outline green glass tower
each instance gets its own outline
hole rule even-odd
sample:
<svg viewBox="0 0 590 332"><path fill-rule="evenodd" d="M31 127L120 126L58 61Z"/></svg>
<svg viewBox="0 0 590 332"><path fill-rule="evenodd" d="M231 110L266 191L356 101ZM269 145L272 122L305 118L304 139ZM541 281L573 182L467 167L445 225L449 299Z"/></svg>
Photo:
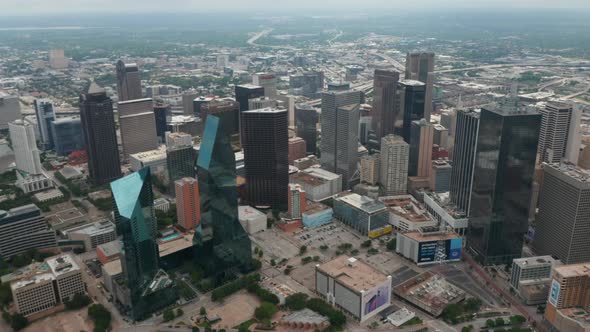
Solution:
<svg viewBox="0 0 590 332"><path fill-rule="evenodd" d="M114 203L114 211L118 233L123 237L123 250L122 265L130 300L130 314L133 319L138 320L146 317L155 311L167 306L176 301L177 294L172 281L164 271L159 270L158 263L159 253L156 240L157 224L154 212L152 186L149 166L111 183L111 187Z"/></svg>
<svg viewBox="0 0 590 332"><path fill-rule="evenodd" d="M239 271L245 272L252 268L251 249L251 243L247 234L239 222L238 215L238 198L236 178L235 157L231 147L229 138L223 131L218 117L210 114L206 120L202 143L197 163L197 175L199 183L199 189L202 219L193 240L196 247L195 256L198 264L204 268L206 273L218 282L226 276Z"/></svg>

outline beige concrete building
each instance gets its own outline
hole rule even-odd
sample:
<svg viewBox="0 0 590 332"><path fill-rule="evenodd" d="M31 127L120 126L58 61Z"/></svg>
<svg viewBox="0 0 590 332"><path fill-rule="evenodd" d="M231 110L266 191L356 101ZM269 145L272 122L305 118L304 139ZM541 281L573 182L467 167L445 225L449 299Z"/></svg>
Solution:
<svg viewBox="0 0 590 332"><path fill-rule="evenodd" d="M158 148L158 138L156 130L155 118L153 110L153 102L151 98L138 99L125 101L118 103L118 109L121 138L123 149L124 157L127 161L130 155L142 152L154 150Z"/></svg>
<svg viewBox="0 0 590 332"><path fill-rule="evenodd" d="M555 267L545 314L545 318L557 331L580 332L585 332L590 331L590 323L587 318L590 307L590 263L581 263L583 264L563 265Z"/></svg>

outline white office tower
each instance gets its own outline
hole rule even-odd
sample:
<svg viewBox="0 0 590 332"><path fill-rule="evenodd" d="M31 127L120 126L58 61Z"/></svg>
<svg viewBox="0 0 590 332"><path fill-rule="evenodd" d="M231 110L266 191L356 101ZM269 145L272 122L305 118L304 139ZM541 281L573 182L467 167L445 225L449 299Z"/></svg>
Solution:
<svg viewBox="0 0 590 332"><path fill-rule="evenodd" d="M382 194L386 196L401 195L407 193L408 159L409 161L409 145L404 141L402 137L394 135L387 135L381 139L380 166L380 182L382 190Z"/></svg>
<svg viewBox="0 0 590 332"><path fill-rule="evenodd" d="M277 98L277 78L275 74L271 73L258 73L253 75L252 80L253 85L260 86L264 88L264 96L270 98Z"/></svg>
<svg viewBox="0 0 590 332"><path fill-rule="evenodd" d="M119 124L124 155L127 161L130 155L142 152L154 150L158 148L158 138L156 128L155 118L153 110L153 103L151 98L143 98L124 101L118 103Z"/></svg>
<svg viewBox="0 0 590 332"><path fill-rule="evenodd" d="M42 168L40 158L40 153L37 147L34 127L22 120L17 120L8 124L10 136L15 155L16 169L29 174L42 174Z"/></svg>
<svg viewBox="0 0 590 332"><path fill-rule="evenodd" d="M576 146L579 155L580 137L579 139L580 114L575 114L574 109L571 105L564 103L551 101L540 110L542 117L538 148L539 162L557 163L563 160L569 150L568 157L576 159L569 161L577 162L577 157L576 153L572 151ZM580 113L576 107L577 113Z"/></svg>

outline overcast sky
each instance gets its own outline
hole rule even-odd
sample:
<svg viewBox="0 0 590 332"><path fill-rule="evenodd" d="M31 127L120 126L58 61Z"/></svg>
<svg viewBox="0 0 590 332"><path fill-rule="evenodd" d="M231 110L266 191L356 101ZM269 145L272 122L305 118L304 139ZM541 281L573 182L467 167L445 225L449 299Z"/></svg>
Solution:
<svg viewBox="0 0 590 332"><path fill-rule="evenodd" d="M500 9L519 8L579 8L590 9L590 0L413 0L271 0L223 0L219 1L207 0L0 0L0 17L4 14L17 14L22 15L31 14L81 12L93 12L97 11L108 12L176 12L197 11L201 12L232 11L254 11L285 12L299 9L308 12L315 10L325 11L330 9L343 10L384 10L417 9L419 5L423 8L457 9L462 8L496 8Z"/></svg>

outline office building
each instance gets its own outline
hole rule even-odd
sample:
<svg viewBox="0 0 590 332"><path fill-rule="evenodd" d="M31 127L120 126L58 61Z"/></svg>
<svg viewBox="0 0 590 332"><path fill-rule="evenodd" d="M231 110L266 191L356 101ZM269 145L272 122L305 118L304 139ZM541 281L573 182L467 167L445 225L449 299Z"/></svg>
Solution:
<svg viewBox="0 0 590 332"><path fill-rule="evenodd" d="M301 219L303 213L306 209L306 193L300 185L289 183L288 202L288 214L291 219Z"/></svg>
<svg viewBox="0 0 590 332"><path fill-rule="evenodd" d="M57 70L67 69L69 65L69 59L65 57L64 49L50 49L48 58L50 67Z"/></svg>
<svg viewBox="0 0 590 332"><path fill-rule="evenodd" d="M63 231L64 235L66 235L69 240L83 242L87 252L95 251L98 246L110 242L115 241L117 236L115 226L110 220L106 219L100 221L71 228Z"/></svg>
<svg viewBox="0 0 590 332"><path fill-rule="evenodd" d="M249 206L238 206L238 214L240 223L245 231L249 234L253 234L261 232L267 229L267 215L264 213L254 208Z"/></svg>
<svg viewBox="0 0 590 332"><path fill-rule="evenodd" d="M414 231L404 232L398 232L396 239L396 252L405 258L410 260L419 266L433 264L437 264L460 261L462 252L462 238L458 234L451 231L442 230L438 227L432 226L430 227L421 227Z"/></svg>
<svg viewBox="0 0 590 332"><path fill-rule="evenodd" d="M433 143L436 145L445 149L448 149L449 145L449 138L448 129L443 126L439 124L435 124L434 127L434 132Z"/></svg>
<svg viewBox="0 0 590 332"><path fill-rule="evenodd" d="M115 240L110 242L102 244L97 246L96 250L97 258L103 265L109 262L115 261L120 259L122 251L122 242L119 240Z"/></svg>
<svg viewBox="0 0 590 332"><path fill-rule="evenodd" d="M409 145L405 142L401 136L391 135L387 135L381 139L380 156L380 166L379 181L383 195L389 196L394 195L401 195L407 193L408 160L409 158Z"/></svg>
<svg viewBox="0 0 590 332"><path fill-rule="evenodd" d="M360 179L361 183L372 185L376 185L379 180L380 171L379 173L380 165L380 161L379 154L375 154L371 155L364 156L360 158Z"/></svg>
<svg viewBox="0 0 590 332"><path fill-rule="evenodd" d="M8 123L21 119L21 114L19 98L17 95L10 95L0 90L0 129L8 129Z"/></svg>
<svg viewBox="0 0 590 332"><path fill-rule="evenodd" d="M512 265L510 283L511 287L527 305L531 305L544 304L547 300L551 283L553 268L562 263L549 256L537 256L515 259L513 260Z"/></svg>
<svg viewBox="0 0 590 332"><path fill-rule="evenodd" d="M540 191L538 219L536 225L533 245L537 253L556 257L566 264L582 263L590 261L590 243L588 239L590 235L590 212L588 208L588 201L590 197L590 171L581 169L569 164L543 164L544 175Z"/></svg>
<svg viewBox="0 0 590 332"><path fill-rule="evenodd" d="M174 115L168 118L167 126L167 130L174 133L178 133L180 132L189 134L193 136L201 136L203 131L203 123L201 119L193 116L181 115Z"/></svg>
<svg viewBox="0 0 590 332"><path fill-rule="evenodd" d="M378 141L383 137L390 134L394 134L394 126L398 115L399 109L395 104L396 89L399 78L399 73L394 71L390 71L375 69L373 85L374 87L373 97L372 122L372 129L374 132Z"/></svg>
<svg viewBox="0 0 590 332"><path fill-rule="evenodd" d="M16 312L30 318L39 318L48 314L54 313L54 307L65 302L73 299L76 294L86 294L86 287L82 277L82 271L74 259L73 254L62 254L47 259L42 263L34 263L24 268L18 273L3 277L3 281L10 282L10 287L15 305Z"/></svg>
<svg viewBox="0 0 590 332"><path fill-rule="evenodd" d="M94 83L92 83L87 93L80 96L80 113L82 128L88 159L88 172L90 181L95 185L102 185L120 177L121 173L119 153L116 134L114 114L111 99L107 97L105 90Z"/></svg>
<svg viewBox="0 0 590 332"><path fill-rule="evenodd" d="M342 176L325 170L318 167L310 167L291 176L290 181L292 183L300 184L306 194L307 199L316 202L318 202L342 192Z"/></svg>
<svg viewBox="0 0 590 332"><path fill-rule="evenodd" d="M68 117L62 117L51 121L51 130L53 138L53 147L57 155L66 156L75 151L83 150L85 148L80 116L70 116Z"/></svg>
<svg viewBox="0 0 590 332"><path fill-rule="evenodd" d="M249 100L265 96L264 88L260 86L249 84L242 85L235 85L235 100L239 103L240 107L240 112L243 112L249 109Z"/></svg>
<svg viewBox="0 0 590 332"><path fill-rule="evenodd" d="M418 80L426 85L426 90L424 100L424 118L428 121L430 120L430 116L433 106L432 100L433 98L434 65L435 61L435 54L430 52L422 52L420 53L408 53L406 57L406 69L405 78L407 79Z"/></svg>
<svg viewBox="0 0 590 332"><path fill-rule="evenodd" d="M186 177L175 181L176 207L178 224L186 230L192 230L199 226L201 217L198 180L190 177Z"/></svg>
<svg viewBox="0 0 590 332"><path fill-rule="evenodd" d="M247 233L240 223L238 215L238 194L237 190L235 156L228 137L222 133L219 120L216 116L211 115L207 119L197 165L197 176L199 183L199 191L201 206L201 227L197 229L193 241L197 248L195 256L199 263L216 284L220 284L228 272L237 270L245 272L252 269L251 243Z"/></svg>
<svg viewBox="0 0 590 332"><path fill-rule="evenodd" d="M346 91L350 90L350 83L348 82L341 81L337 82L328 82L327 86L328 88L328 92L337 92Z"/></svg>
<svg viewBox="0 0 590 332"><path fill-rule="evenodd" d="M199 98L199 92L195 90L191 89L191 90L184 91L182 94L182 98L183 114L186 116L196 116L194 101L198 96Z"/></svg>
<svg viewBox="0 0 590 332"><path fill-rule="evenodd" d="M278 107L278 103L277 100L266 97L257 97L259 98L249 99L248 102L248 109L251 110L259 109L263 108L267 108L269 107L274 108Z"/></svg>
<svg viewBox="0 0 590 332"><path fill-rule="evenodd" d="M349 314L357 320L362 322L378 314L390 305L392 290L392 277L384 274L373 268L367 264L352 257L341 255L333 260L320 265L316 265L315 270L315 291L323 298L333 305Z"/></svg>
<svg viewBox="0 0 590 332"><path fill-rule="evenodd" d="M513 259L521 257L524 234L527 233L529 213L541 115L532 110L513 108L507 105L495 110L482 109L480 119L469 221L468 244L485 265L508 263Z"/></svg>
<svg viewBox="0 0 590 332"><path fill-rule="evenodd" d="M198 156L196 151L192 144L192 136L188 134L178 132L180 133L167 133L166 140L166 159L168 176L170 183L170 191L174 193L174 181L187 177L195 177L195 163Z"/></svg>
<svg viewBox="0 0 590 332"><path fill-rule="evenodd" d="M167 152L165 146L160 146L158 149L129 155L129 161L132 171L138 171L145 167L149 167L152 174L167 174Z"/></svg>
<svg viewBox="0 0 590 332"><path fill-rule="evenodd" d="M586 263L563 265L554 267L552 281L544 317L546 321L550 323L555 331L580 332L584 332L590 330L590 324L588 321L590 302L590 264Z"/></svg>
<svg viewBox="0 0 590 332"><path fill-rule="evenodd" d="M40 135L39 139L43 150L49 150L54 148L53 136L51 123L55 118L54 107L50 100L42 99L34 99L34 107L38 126Z"/></svg>
<svg viewBox="0 0 590 332"><path fill-rule="evenodd" d="M358 136L359 108L361 97L360 91L343 91L341 92L326 92L322 94L321 129L322 129L321 152L321 163L323 168L329 171L342 175L343 179L343 189L351 188L351 180L357 171L358 155Z"/></svg>
<svg viewBox="0 0 590 332"><path fill-rule="evenodd" d="M332 222L333 216L333 209L323 204L314 202L306 205L306 210L302 214L302 223L303 227L310 229L316 228L327 224Z"/></svg>
<svg viewBox="0 0 590 332"><path fill-rule="evenodd" d="M579 150L579 138L576 134L579 130L580 122L580 118L575 116L573 106L568 104L557 102L549 102L539 110L542 116L538 150L539 158L539 162L558 163L564 159L569 145L577 145ZM570 162L577 162L577 159ZM577 142L574 141L577 137Z"/></svg>
<svg viewBox="0 0 590 332"><path fill-rule="evenodd" d="M334 199L333 205L334 213L334 217L361 234L370 238L376 238L385 234L391 233L392 227L389 223L389 214L387 208L383 202L353 193L344 193Z"/></svg>
<svg viewBox="0 0 590 332"><path fill-rule="evenodd" d="M320 166L320 162L318 158L314 155L309 155L309 156L295 160L294 161L293 166L297 168L299 170L304 170L313 166Z"/></svg>
<svg viewBox="0 0 590 332"><path fill-rule="evenodd" d="M432 152L434 131L434 127L424 119L412 122L409 151L408 172L408 176L415 176L429 178L432 166Z"/></svg>
<svg viewBox="0 0 590 332"><path fill-rule="evenodd" d="M46 220L43 216L41 210L33 204L31 204L0 212L0 257L7 258L24 253L32 249L38 249L53 248L57 246L55 231L49 228Z"/></svg>
<svg viewBox="0 0 590 332"><path fill-rule="evenodd" d="M257 73L252 76L252 83L253 85L262 87L264 90L264 96L270 98L277 98L277 76L273 73Z"/></svg>
<svg viewBox="0 0 590 332"><path fill-rule="evenodd" d="M309 98L316 98L319 91L323 90L324 84L324 73L320 71L306 71L306 72L294 74L289 76L290 93L296 95L301 95L305 96Z"/></svg>
<svg viewBox="0 0 590 332"><path fill-rule="evenodd" d="M317 110L312 106L304 104L297 104L295 107L295 116L296 132L297 136L302 138L306 143L306 154L317 154L317 126L319 122L319 115Z"/></svg>
<svg viewBox="0 0 590 332"><path fill-rule="evenodd" d="M412 122L425 118L428 123L430 122L425 117L424 106L426 85L418 80L405 80L400 80L397 85L396 94L397 106L400 110L400 114L395 118L395 134L402 136L407 143L410 143L410 139Z"/></svg>
<svg viewBox="0 0 590 332"><path fill-rule="evenodd" d="M448 161L444 160L436 160L432 162L432 166L430 174L430 189L435 192L439 193L448 192L450 189L450 183L452 168Z"/></svg>
<svg viewBox="0 0 590 332"><path fill-rule="evenodd" d="M475 110L458 110L456 113L456 126L453 153L453 166L451 175L450 192L450 200L458 209L468 215L471 203L471 196L476 156L477 141L479 132L481 110L477 109Z"/></svg>
<svg viewBox="0 0 590 332"><path fill-rule="evenodd" d="M464 237L466 236L468 221L467 214L463 211L458 209L455 204L451 203L449 192L440 193L432 192L428 192L423 195L424 203L426 210L438 223L443 225L454 232Z"/></svg>
<svg viewBox="0 0 590 332"><path fill-rule="evenodd" d="M412 195L406 195L388 196L379 197L378 200L384 204L389 212L389 222L394 228L400 232L417 231L421 228L426 227L433 227L438 225L437 221L435 221Z"/></svg>
<svg viewBox="0 0 590 332"><path fill-rule="evenodd" d="M118 104L119 123L124 156L127 161L130 155L141 152L153 150L158 147L158 139L154 114L153 109L153 103L151 98L146 98L142 99L137 99L120 102Z"/></svg>
<svg viewBox="0 0 590 332"><path fill-rule="evenodd" d="M242 128L243 138L242 143L244 151L244 161L246 176L247 199L253 206L270 206L276 209L283 210L287 207L289 178L288 139L288 115L286 110L270 109L261 109L259 110L249 110L242 113Z"/></svg>
<svg viewBox="0 0 590 332"><path fill-rule="evenodd" d="M129 100L139 99L143 98L142 97L141 79L137 63L130 63L126 64L121 60L119 60L116 65L117 85L118 101L121 102Z"/></svg>
<svg viewBox="0 0 590 332"><path fill-rule="evenodd" d="M10 137L12 143L12 147L14 151L16 167L18 171L33 175L42 174L42 167L40 157L40 151L38 150L33 126L21 120L16 120L8 124Z"/></svg>
<svg viewBox="0 0 590 332"><path fill-rule="evenodd" d="M130 304L130 315L135 320L146 318L154 312L176 302L178 296L172 280L158 267L159 259L158 246L156 242L157 224L153 207L153 200L151 176L149 168L145 168L110 183L114 204L114 212L118 234L123 238L122 264L125 281L124 285L129 290Z"/></svg>
<svg viewBox="0 0 590 332"><path fill-rule="evenodd" d="M166 104L156 103L153 108L154 115L155 119L156 134L161 142L165 142L165 133L167 130L167 118L170 111L170 106Z"/></svg>
<svg viewBox="0 0 590 332"><path fill-rule="evenodd" d="M240 126L240 106L238 102L230 99L216 99L202 105L200 110L201 112L201 118L204 123L208 115L214 115L220 119L222 128L223 128L225 135L229 135L233 141L239 140Z"/></svg>
<svg viewBox="0 0 590 332"><path fill-rule="evenodd" d="M291 165L293 164L295 160L303 158L306 156L306 147L307 149L306 142L300 137L293 137L288 139L288 154L289 164Z"/></svg>

